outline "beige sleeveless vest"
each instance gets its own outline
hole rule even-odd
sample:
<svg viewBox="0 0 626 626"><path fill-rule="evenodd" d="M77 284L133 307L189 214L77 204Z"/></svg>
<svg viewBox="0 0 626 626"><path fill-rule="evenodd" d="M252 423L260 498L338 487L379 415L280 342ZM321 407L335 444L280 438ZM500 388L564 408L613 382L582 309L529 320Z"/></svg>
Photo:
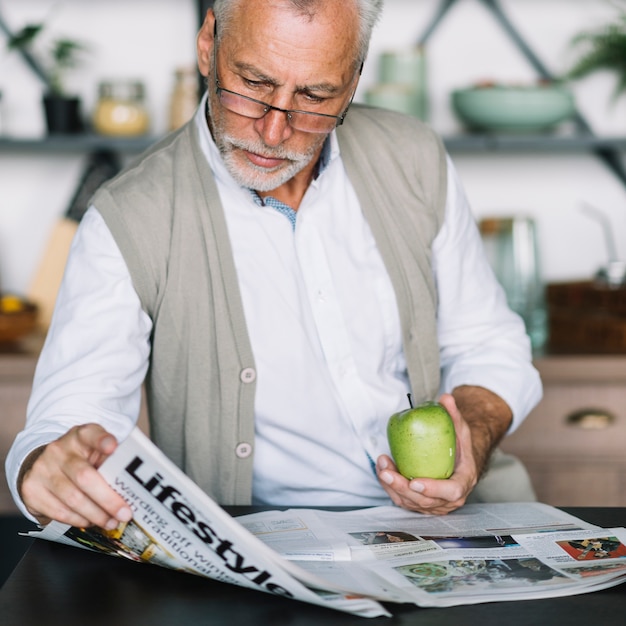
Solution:
<svg viewBox="0 0 626 626"><path fill-rule="evenodd" d="M97 192L92 202L102 214L123 255L142 305L153 321L152 350L146 385L152 438L159 447L204 490L222 504L249 504L251 497L254 424L255 365L249 339L222 205L209 167L201 150L193 121L158 144ZM431 270L431 245L443 221L446 189L445 149L434 133L417 120L355 105L337 133L343 161L374 235L396 293L412 392L416 401L435 398L439 387L439 352L436 337L436 293Z"/></svg>

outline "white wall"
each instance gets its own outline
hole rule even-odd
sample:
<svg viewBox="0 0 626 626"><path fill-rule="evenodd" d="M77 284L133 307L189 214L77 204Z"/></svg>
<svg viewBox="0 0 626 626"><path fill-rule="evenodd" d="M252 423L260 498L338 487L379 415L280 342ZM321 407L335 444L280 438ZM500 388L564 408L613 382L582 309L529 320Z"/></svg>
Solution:
<svg viewBox="0 0 626 626"><path fill-rule="evenodd" d="M589 202L610 217L619 253L626 258L626 188L594 157L584 154L453 154L477 217L521 212L535 216L540 234L542 268L545 280L565 280L590 277L606 259L606 248L600 227L579 210L583 202ZM88 42L92 50L84 67L73 73L72 84L83 98L88 111L94 104L98 80L114 77L140 77L147 86L155 133L165 130L168 96L175 66L193 62L196 21L195 0L0 0L0 11L14 29L52 14L50 33L73 36ZM0 284L5 289L26 291L55 220L64 212L80 175L83 159L77 155L48 155L0 152ZM461 130L449 106L449 91L485 78L510 82L533 81L534 71L505 36L492 17L477 0L463 0L449 14L429 42L427 49L432 125L443 134ZM615 14L609 2L598 0L501 0L503 7L552 72L560 74L573 59L568 41L580 30L603 24ZM17 55L4 52L0 34L0 84L4 132L19 135L40 135L44 131L39 101L42 88ZM383 22L377 27L357 98L377 79L377 57L383 51L411 45L417 39L435 11L437 0L387 0ZM626 98L611 106L609 102L614 83L613 76L599 74L574 85L578 105L598 135L626 136Z"/></svg>
<svg viewBox="0 0 626 626"><path fill-rule="evenodd" d="M26 24L51 16L49 35L71 37L88 43L90 51L83 66L70 77L72 87L84 100L84 109L90 112L96 99L98 81L114 78L139 78L145 82L155 133L162 133L166 127L167 102L176 66L195 62L196 0L0 0L0 9L5 20L15 30ZM23 292L27 290L56 219L64 213L72 197L84 163L84 155L46 155L29 152L9 153L0 151L0 284L3 289ZM31 136L45 133L40 101L42 86L17 55L6 53L2 34L0 34L0 89L3 93L2 106L4 132L12 134Z"/></svg>

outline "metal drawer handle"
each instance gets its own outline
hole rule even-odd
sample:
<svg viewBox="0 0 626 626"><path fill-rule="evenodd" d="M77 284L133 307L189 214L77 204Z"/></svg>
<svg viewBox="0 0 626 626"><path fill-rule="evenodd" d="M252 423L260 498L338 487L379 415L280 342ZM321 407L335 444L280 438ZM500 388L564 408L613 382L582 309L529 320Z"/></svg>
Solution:
<svg viewBox="0 0 626 626"><path fill-rule="evenodd" d="M589 430L599 430L607 428L614 423L616 419L614 415L608 411L602 409L590 408L587 408L578 410L567 415L566 420L567 425L573 427Z"/></svg>

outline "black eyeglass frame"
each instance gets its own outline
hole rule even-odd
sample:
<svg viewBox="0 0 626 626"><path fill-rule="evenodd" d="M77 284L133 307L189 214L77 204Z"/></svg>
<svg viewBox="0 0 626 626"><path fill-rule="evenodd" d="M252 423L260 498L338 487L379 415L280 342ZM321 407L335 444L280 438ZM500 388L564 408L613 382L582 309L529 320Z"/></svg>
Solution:
<svg viewBox="0 0 626 626"><path fill-rule="evenodd" d="M213 58L215 90L221 104L228 110L244 117L251 119L261 119L268 113L273 110L278 111L285 114L288 122L293 129L303 132L318 133L327 133L342 125L355 96L356 92L356 86L353 92L350 99L343 112L339 115L334 115L294 109L284 109L250 97L228 89L220 85L217 66L217 22L214 26ZM222 93L227 93L263 107L263 111L261 115L255 116L247 115L233 110L224 104L222 97ZM298 128L293 125L293 114L300 114L308 116L335 120L334 127L322 130L307 130ZM360 74L363 68L362 64L358 74Z"/></svg>

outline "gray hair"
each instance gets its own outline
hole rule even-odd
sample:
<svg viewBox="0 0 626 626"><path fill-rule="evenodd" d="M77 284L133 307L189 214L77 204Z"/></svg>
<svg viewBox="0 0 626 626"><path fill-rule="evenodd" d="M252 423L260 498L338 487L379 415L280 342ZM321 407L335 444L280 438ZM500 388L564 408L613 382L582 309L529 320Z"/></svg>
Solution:
<svg viewBox="0 0 626 626"><path fill-rule="evenodd" d="M355 0L359 16L360 26L358 40L358 48L356 61L359 66L366 60L373 29L379 19L382 12L384 0ZM219 39L232 24L231 20L233 11L242 0L215 0L213 9L218 23L220 24ZM294 12L311 18L315 15L315 11L329 0L285 0L285 3L290 4ZM345 0L338 0L344 3Z"/></svg>

